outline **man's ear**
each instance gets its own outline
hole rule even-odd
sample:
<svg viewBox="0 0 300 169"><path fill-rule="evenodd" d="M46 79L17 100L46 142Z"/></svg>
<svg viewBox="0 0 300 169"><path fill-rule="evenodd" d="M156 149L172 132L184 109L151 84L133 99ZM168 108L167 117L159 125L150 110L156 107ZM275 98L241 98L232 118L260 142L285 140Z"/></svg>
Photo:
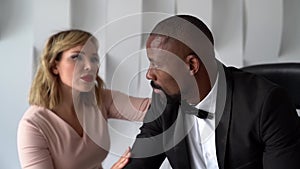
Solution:
<svg viewBox="0 0 300 169"><path fill-rule="evenodd" d="M199 59L198 56L195 55L195 54L191 54L186 57L186 62L189 66L191 76L192 75L194 75L199 71L200 65L201 64Z"/></svg>

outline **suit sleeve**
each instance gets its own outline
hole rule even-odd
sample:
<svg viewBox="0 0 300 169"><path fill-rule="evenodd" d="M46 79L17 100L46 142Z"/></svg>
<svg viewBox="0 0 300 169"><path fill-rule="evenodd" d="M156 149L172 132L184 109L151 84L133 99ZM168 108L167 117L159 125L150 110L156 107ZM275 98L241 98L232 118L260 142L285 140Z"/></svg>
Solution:
<svg viewBox="0 0 300 169"><path fill-rule="evenodd" d="M291 169L298 169L300 165L300 131L299 133L300 125L300 120L297 115L296 110L293 106L289 98L284 90L280 88L273 88L270 92L266 99L263 107L261 116L260 121L262 140L265 144L265 148L263 157L264 165L264 169L282 169L286 168Z"/></svg>
<svg viewBox="0 0 300 169"><path fill-rule="evenodd" d="M162 120L161 115L163 111L163 105L153 96L152 102L149 109L146 114L143 125L140 129L140 133L137 136L134 144L132 148L132 155L129 162L125 168L126 169L158 169L161 165L166 156L164 152L163 144L162 127Z"/></svg>
<svg viewBox="0 0 300 169"><path fill-rule="evenodd" d="M17 141L18 145L19 160L20 160L21 165L22 169L54 169L51 156L49 151L47 142L45 138L39 129L33 123L28 120L21 120L19 124Z"/></svg>

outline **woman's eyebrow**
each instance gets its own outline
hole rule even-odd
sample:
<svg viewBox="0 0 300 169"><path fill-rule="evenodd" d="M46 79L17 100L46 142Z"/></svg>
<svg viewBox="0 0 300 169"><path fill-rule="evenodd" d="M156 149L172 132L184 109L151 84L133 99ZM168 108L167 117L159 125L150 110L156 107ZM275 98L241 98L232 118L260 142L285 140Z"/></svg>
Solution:
<svg viewBox="0 0 300 169"><path fill-rule="evenodd" d="M81 51L77 50L79 51L75 50L77 51L73 51L70 53L76 53L76 54L80 53L81 54L85 54L85 52Z"/></svg>

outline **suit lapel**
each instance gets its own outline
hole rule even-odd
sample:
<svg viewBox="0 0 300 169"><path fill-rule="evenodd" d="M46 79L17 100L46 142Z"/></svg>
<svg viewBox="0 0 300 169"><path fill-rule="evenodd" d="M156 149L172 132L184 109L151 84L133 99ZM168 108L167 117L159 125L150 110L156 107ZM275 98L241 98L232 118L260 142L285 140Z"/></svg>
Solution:
<svg viewBox="0 0 300 169"><path fill-rule="evenodd" d="M228 68L222 66L220 70L220 66L219 68L219 78L218 93L217 97L216 118L216 148L218 163L220 169L224 169L225 163L226 148L228 132L229 125L231 117L232 99L233 86L232 81L232 77L231 72L229 72Z"/></svg>
<svg viewBox="0 0 300 169"><path fill-rule="evenodd" d="M216 115L216 148L218 163L220 169L224 169L225 163L226 148L228 132L231 114L231 108L233 88L231 72L224 66L224 70L221 64L221 70L219 66L219 80L217 100ZM168 129L170 126L174 132L173 139L169 139L173 135L165 135L164 141L169 142L164 144L168 146L173 146L173 148L167 150L167 156L173 168L176 169L184 168L189 169L191 168L190 164L188 144L188 140L186 135L178 144L178 138L182 139L182 133L187 134L188 127L186 127L187 124L191 124L187 121L190 120L181 114L183 113L178 113L178 106L175 110L173 105L167 105L170 109L168 114L163 121L167 122L162 124L168 124L163 128ZM174 127L170 125L175 124Z"/></svg>

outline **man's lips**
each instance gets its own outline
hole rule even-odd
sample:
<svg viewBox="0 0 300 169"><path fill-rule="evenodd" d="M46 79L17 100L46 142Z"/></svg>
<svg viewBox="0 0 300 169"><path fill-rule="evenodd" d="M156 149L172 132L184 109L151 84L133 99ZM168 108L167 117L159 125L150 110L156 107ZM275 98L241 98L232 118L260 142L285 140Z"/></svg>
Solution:
<svg viewBox="0 0 300 169"><path fill-rule="evenodd" d="M79 78L83 80L85 80L83 81L89 82L89 83L93 81L94 79L92 75L85 75Z"/></svg>
<svg viewBox="0 0 300 169"><path fill-rule="evenodd" d="M150 84L154 90L152 90L156 93L162 94L167 98L167 102L170 103L174 102L178 102L178 99L179 101L181 97L180 94L170 95L167 94L160 86L156 84L152 81L151 80Z"/></svg>

